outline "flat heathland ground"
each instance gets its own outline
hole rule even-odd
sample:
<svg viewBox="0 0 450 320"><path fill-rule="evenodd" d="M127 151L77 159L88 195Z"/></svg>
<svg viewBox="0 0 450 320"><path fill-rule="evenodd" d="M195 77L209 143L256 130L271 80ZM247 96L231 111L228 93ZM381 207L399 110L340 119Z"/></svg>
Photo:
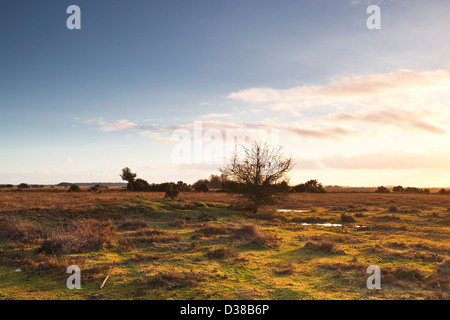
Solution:
<svg viewBox="0 0 450 320"><path fill-rule="evenodd" d="M328 193L324 194L292 194L286 203L276 208L263 208L258 216L252 216L241 209L232 198L222 193L184 193L175 201L165 200L162 193L134 193L111 189L96 193L84 190L78 193L47 189L43 190L0 191L0 299L303 299L448 299L450 271L450 196L433 194ZM81 290L70 290L66 287L67 269L71 264L81 267ZM381 267L381 290L371 290L366 287L367 269L371 264ZM100 286L108 275L108 279L102 290Z"/></svg>

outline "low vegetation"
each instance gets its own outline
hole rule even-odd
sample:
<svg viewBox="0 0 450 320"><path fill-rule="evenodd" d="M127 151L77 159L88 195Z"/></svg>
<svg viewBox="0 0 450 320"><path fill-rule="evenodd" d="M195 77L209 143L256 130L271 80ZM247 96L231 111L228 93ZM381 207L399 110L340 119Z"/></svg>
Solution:
<svg viewBox="0 0 450 320"><path fill-rule="evenodd" d="M38 188L16 192L10 190L0 192L0 296L4 299L88 299L96 293L99 299L396 299L449 299L450 247L448 241L450 214L450 198L439 194L410 194L402 192L378 193L290 193L280 212L274 207L263 207L257 214L237 208L236 199L224 193L208 192L181 192L174 200L165 197L165 191L154 193L124 192L110 187L99 192L67 193L67 187L50 191ZM65 285L68 265L77 265L81 268L82 290L68 290ZM381 290L366 289L367 268L370 264L381 267ZM104 289L98 289L106 276L110 277ZM301 212L290 212L289 208L305 210Z"/></svg>

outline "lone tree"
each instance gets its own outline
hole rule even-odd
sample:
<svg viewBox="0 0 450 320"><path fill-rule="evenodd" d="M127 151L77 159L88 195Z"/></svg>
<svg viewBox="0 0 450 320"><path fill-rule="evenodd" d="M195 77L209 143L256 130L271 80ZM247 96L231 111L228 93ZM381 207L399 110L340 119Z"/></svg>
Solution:
<svg viewBox="0 0 450 320"><path fill-rule="evenodd" d="M281 147L274 147L258 141L257 141L247 148L241 146L241 153L236 149L233 155L225 167L220 169L223 175L227 179L224 183L224 189L229 193L241 196L245 200L250 203L254 213L257 213L260 206L275 204L286 199L289 192L289 188L285 188L287 178L286 175L293 167L292 158L283 156Z"/></svg>
<svg viewBox="0 0 450 320"><path fill-rule="evenodd" d="M122 174L120 175L123 180L128 182L127 187L128 190L134 190L134 186L133 186L135 179L137 175L136 173L132 173L130 168L126 167L122 169Z"/></svg>

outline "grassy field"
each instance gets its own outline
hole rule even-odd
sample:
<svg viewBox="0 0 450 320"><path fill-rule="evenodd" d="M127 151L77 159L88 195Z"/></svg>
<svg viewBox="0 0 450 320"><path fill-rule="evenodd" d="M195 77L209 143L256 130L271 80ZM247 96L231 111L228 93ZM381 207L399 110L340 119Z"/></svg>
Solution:
<svg viewBox="0 0 450 320"><path fill-rule="evenodd" d="M174 201L165 200L162 193L133 193L111 189L100 193L68 193L63 190L0 191L0 299L279 299L448 299L450 271L450 196L431 194L416 195L361 193L294 194L279 208L266 208L256 217L242 211L233 199L222 193L185 193ZM68 265L77 265L81 268L82 290L69 290L66 286ZM381 290L366 289L367 269L371 264L381 267ZM106 276L110 277L101 291L100 286ZM307 212L289 212L290 208ZM275 209L288 209L281 213Z"/></svg>

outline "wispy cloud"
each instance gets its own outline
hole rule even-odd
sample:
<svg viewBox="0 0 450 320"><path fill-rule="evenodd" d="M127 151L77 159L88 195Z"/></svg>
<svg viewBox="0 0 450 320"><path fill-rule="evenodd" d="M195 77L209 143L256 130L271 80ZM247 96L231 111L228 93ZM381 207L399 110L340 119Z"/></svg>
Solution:
<svg viewBox="0 0 450 320"><path fill-rule="evenodd" d="M209 113L211 114L207 114L202 117L204 118L228 118L233 116L232 114L228 113Z"/></svg>
<svg viewBox="0 0 450 320"><path fill-rule="evenodd" d="M421 112L415 112L391 109L392 110L385 110L369 112L347 113L333 113L324 117L316 118L315 121L333 123L354 123L375 124L379 124L385 126L392 126L410 129L417 129L435 134L446 134L448 130L437 124L430 123L426 119L435 116L435 114L429 111L425 110Z"/></svg>
<svg viewBox="0 0 450 320"><path fill-rule="evenodd" d="M355 135L358 133L356 130L343 128L344 127L325 127L321 128L309 127L298 125L292 125L285 128L284 134L286 134L304 138L312 138L332 140L340 140L348 136Z"/></svg>
<svg viewBox="0 0 450 320"><path fill-rule="evenodd" d="M404 92L411 93L413 89L416 94L420 91L426 94L431 90L447 91L450 85L450 70L442 70L419 72L408 70L399 70L390 73L382 74L371 74L367 75L346 77L320 86L301 86L283 90L270 88L252 88L230 93L228 98L246 102L270 104L273 108L277 108L281 109L294 107L299 108L307 108L316 105L329 104L347 102L355 102L362 99L366 99Z"/></svg>
<svg viewBox="0 0 450 320"><path fill-rule="evenodd" d="M296 122L302 126L309 126L312 130L290 130L300 133L310 133L323 127L328 127L327 130L341 136L351 134L353 129L361 124L380 127L394 126L404 131L417 130L425 131L432 134L444 134L448 133L445 122L450 116L450 70L440 70L419 72L410 70L399 70L388 73L345 77L323 85L307 85L286 89L262 88L251 88L229 93L228 98L247 104L250 109L266 110L264 112L287 112L293 115L291 122ZM308 116L313 107L324 107L330 108L333 112L317 117ZM345 123L348 128L344 131L333 128L338 124ZM360 125L358 130L364 130ZM320 133L317 137L323 137Z"/></svg>
<svg viewBox="0 0 450 320"><path fill-rule="evenodd" d="M422 153L414 153L399 151L389 151L357 155L350 157L345 157L338 155L321 159L321 161L327 168L344 169L406 169L429 168L441 168L450 169L450 146L443 146L439 148L430 149Z"/></svg>
<svg viewBox="0 0 450 320"><path fill-rule="evenodd" d="M138 127L138 125L125 119L114 123L108 123L110 124L104 123L106 124L101 125L100 129L104 131L108 132L126 129L134 128Z"/></svg>

